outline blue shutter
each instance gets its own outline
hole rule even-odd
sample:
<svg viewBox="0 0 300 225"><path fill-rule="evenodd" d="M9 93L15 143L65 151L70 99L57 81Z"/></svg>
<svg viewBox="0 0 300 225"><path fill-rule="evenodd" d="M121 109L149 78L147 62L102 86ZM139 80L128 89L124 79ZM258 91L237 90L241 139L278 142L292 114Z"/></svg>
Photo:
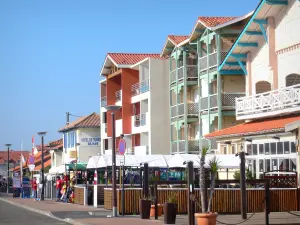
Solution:
<svg viewBox="0 0 300 225"><path fill-rule="evenodd" d="M64 135L64 148L67 148L67 136L65 132Z"/></svg>
<svg viewBox="0 0 300 225"><path fill-rule="evenodd" d="M74 133L74 144L75 146L77 142L76 138L77 140L76 134L76 130Z"/></svg>

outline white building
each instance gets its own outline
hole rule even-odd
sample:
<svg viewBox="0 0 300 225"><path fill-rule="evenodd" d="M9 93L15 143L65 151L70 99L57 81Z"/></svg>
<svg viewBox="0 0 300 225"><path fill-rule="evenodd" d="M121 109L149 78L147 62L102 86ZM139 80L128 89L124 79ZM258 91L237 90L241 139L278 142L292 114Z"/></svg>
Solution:
<svg viewBox="0 0 300 225"><path fill-rule="evenodd" d="M211 139L217 139L218 145L218 152L221 154L233 154L244 149L250 155L247 157L250 164L250 168L257 178L263 177L264 172L281 171L299 171L300 167L298 160L297 147L299 143L296 139L295 134L285 130L285 126L290 123L300 120L300 65L299 61L300 57L300 1L292 0L285 1L261 1L257 8L222 63L218 70L226 71L243 70L246 78L246 97L236 98L236 120L246 120L246 123L211 133L205 136Z"/></svg>
<svg viewBox="0 0 300 225"><path fill-rule="evenodd" d="M116 148L118 148L118 142L122 133L126 142L126 154L144 155L159 154L168 154L170 148L169 137L170 133L169 124L169 110L168 105L169 97L169 93L167 89L168 81L168 62L159 57L159 54L138 54L116 53L108 53L100 75L106 78L100 82L101 108L101 124L102 154L111 154L112 144L112 126L110 113L105 110L105 105L121 105L120 111L116 113Z"/></svg>

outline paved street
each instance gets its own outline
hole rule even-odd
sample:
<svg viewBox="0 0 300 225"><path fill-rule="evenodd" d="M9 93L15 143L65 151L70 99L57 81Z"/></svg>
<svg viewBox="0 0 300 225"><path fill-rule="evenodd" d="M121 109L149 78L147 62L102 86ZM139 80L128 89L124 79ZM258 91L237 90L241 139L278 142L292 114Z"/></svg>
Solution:
<svg viewBox="0 0 300 225"><path fill-rule="evenodd" d="M0 202L0 224L3 225L5 224L10 225L21 225L19 224L26 225L42 225L40 224L47 225L66 225L69 223L67 223L53 219L47 216L46 216L36 213L30 211L13 205L12 204L8 204L4 202Z"/></svg>

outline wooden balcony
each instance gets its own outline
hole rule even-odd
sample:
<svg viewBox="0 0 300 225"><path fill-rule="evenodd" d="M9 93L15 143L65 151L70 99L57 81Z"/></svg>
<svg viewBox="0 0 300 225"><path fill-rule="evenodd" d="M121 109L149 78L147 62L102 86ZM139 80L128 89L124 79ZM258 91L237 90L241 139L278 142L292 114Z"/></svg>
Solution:
<svg viewBox="0 0 300 225"><path fill-rule="evenodd" d="M180 140L176 141L173 141L172 144L172 153L185 153L185 145L186 141L184 140ZM199 140L188 140L188 147L187 151L188 153L192 153L199 154L200 147ZM209 145L209 141L206 139L202 139L202 146L204 147L208 147ZM178 150L177 147L177 145L178 146ZM177 144L178 142L178 145Z"/></svg>
<svg viewBox="0 0 300 225"><path fill-rule="evenodd" d="M180 104L172 106L171 107L171 117L182 116L185 114L184 105L184 103L180 103ZM199 111L198 104L199 103L194 102L192 103L187 103L187 110L186 114L189 115L194 116L198 116ZM177 111L177 106L178 108L178 114Z"/></svg>
<svg viewBox="0 0 300 225"><path fill-rule="evenodd" d="M237 120L241 120L259 118L270 117L278 115L282 115L290 113L299 112L300 110L300 84L295 85L284 88L272 91L254 95L245 97L241 97L236 99L236 116Z"/></svg>
<svg viewBox="0 0 300 225"><path fill-rule="evenodd" d="M174 70L170 73L170 82L171 84L175 82L176 82L176 80L180 81L184 79L184 67L182 66ZM186 68L187 72L187 76L186 76L188 80L195 79L199 78L198 77L198 66L196 65L187 65ZM176 71L178 71L177 74L177 79L176 76Z"/></svg>
<svg viewBox="0 0 300 225"><path fill-rule="evenodd" d="M245 93L222 93L222 98L221 96L222 104L222 109L229 110L235 110L236 98L239 98L245 96ZM216 94L212 94L214 95L210 95L210 109L212 110L216 110L218 107L218 95ZM208 97L205 97L201 98L201 111L205 111L208 110Z"/></svg>

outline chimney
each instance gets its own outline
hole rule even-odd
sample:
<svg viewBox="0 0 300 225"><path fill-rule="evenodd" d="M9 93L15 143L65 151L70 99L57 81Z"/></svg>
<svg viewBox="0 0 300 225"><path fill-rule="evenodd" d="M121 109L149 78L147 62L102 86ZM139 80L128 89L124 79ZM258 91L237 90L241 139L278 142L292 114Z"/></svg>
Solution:
<svg viewBox="0 0 300 225"><path fill-rule="evenodd" d="M66 124L68 125L69 124L69 120L70 114L69 112L66 112Z"/></svg>

